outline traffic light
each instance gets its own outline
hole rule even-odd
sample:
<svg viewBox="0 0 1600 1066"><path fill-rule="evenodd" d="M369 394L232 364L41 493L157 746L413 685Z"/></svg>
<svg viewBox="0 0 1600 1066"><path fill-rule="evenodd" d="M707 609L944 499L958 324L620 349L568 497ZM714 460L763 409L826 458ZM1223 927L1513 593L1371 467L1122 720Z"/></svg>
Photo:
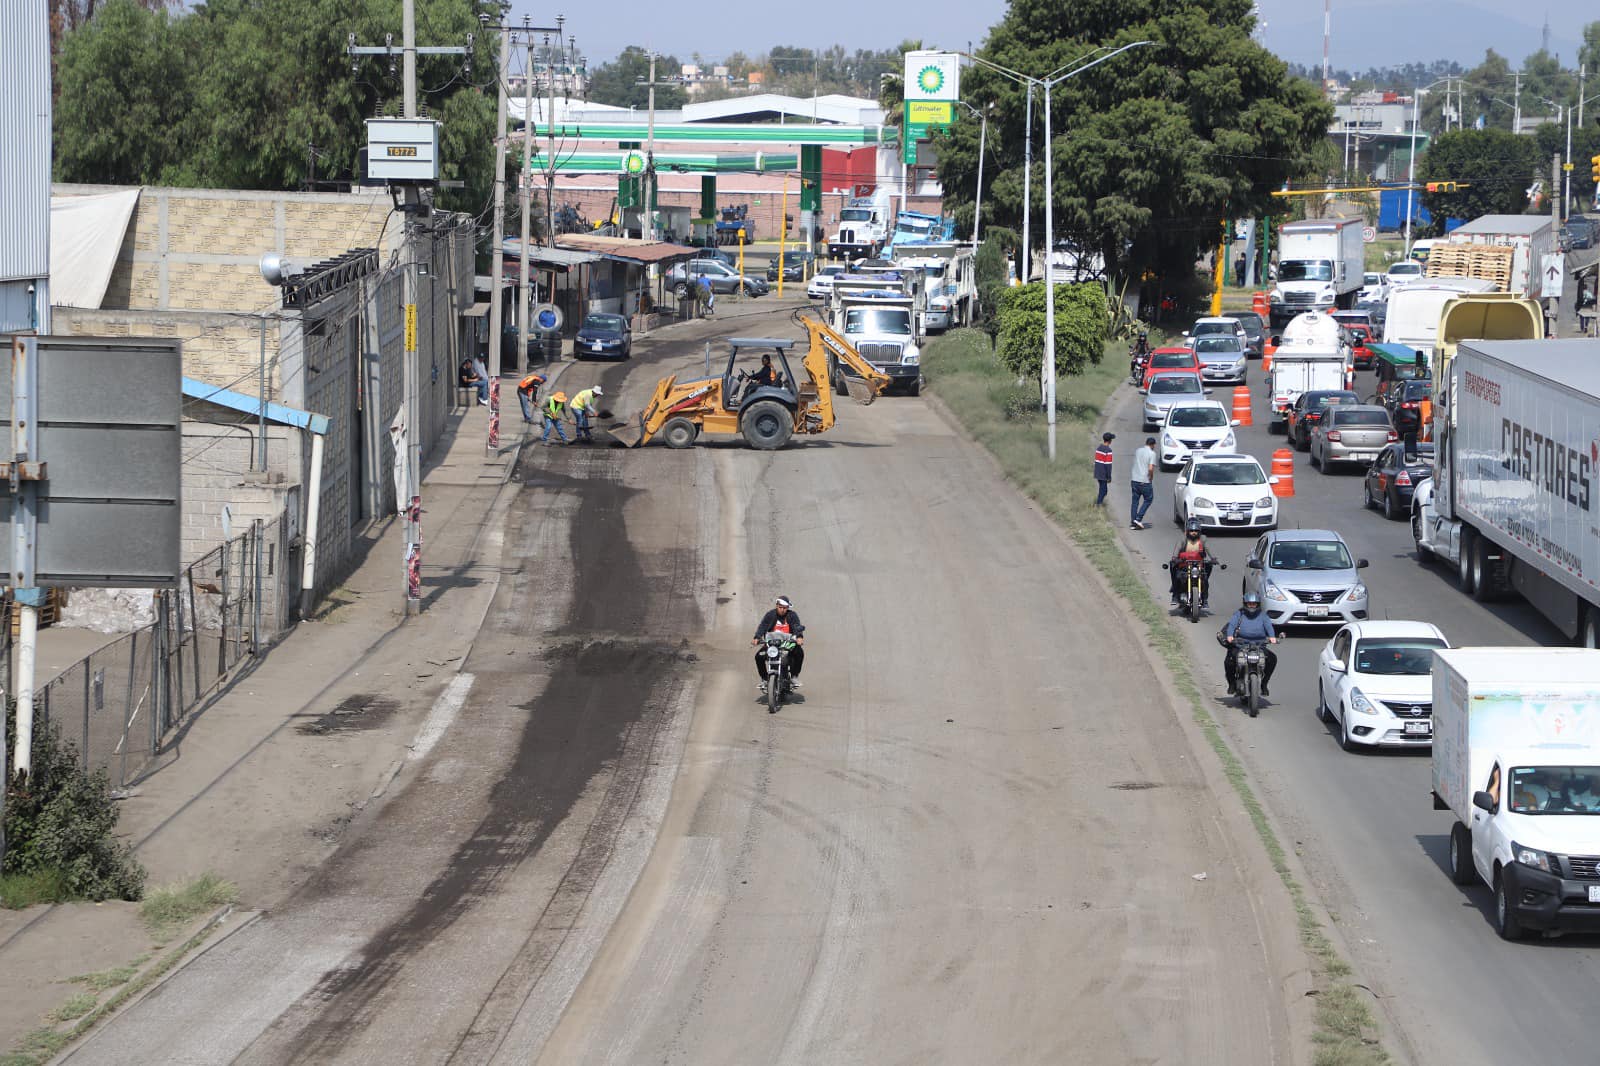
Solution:
<svg viewBox="0 0 1600 1066"><path fill-rule="evenodd" d="M1424 187L1426 192L1435 193L1452 193L1457 191L1458 187L1458 183L1454 182L1427 182Z"/></svg>
<svg viewBox="0 0 1600 1066"><path fill-rule="evenodd" d="M1592 179L1598 184L1600 184L1600 154L1591 157L1592 171Z"/></svg>

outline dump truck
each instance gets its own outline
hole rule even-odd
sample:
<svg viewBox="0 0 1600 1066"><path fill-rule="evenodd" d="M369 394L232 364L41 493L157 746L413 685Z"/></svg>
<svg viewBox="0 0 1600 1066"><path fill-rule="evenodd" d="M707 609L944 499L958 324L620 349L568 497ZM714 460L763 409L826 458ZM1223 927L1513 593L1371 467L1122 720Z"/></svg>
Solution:
<svg viewBox="0 0 1600 1066"><path fill-rule="evenodd" d="M808 331L808 345L796 373L787 356L797 343L793 340L755 337L732 338L726 366L722 376L682 381L672 374L659 381L646 408L607 430L614 439L629 447L638 447L659 436L669 448L690 448L702 433L742 436L749 446L762 451L782 448L796 434L821 434L835 425L833 366L848 366L856 376L847 387L862 404L870 404L890 384L890 378L867 362L843 336L817 318L799 318ZM776 381L758 382L752 374L762 355L771 355Z"/></svg>

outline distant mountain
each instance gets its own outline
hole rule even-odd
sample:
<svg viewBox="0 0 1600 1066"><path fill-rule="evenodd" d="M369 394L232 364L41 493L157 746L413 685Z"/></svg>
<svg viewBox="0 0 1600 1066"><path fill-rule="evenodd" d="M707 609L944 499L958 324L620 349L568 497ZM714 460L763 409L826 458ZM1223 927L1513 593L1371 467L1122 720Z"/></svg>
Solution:
<svg viewBox="0 0 1600 1066"><path fill-rule="evenodd" d="M1372 8L1335 2L1330 48L1331 67L1352 71L1439 59L1456 60L1468 68L1478 65L1489 47L1509 59L1514 67L1541 46L1541 27L1455 0L1423 4L1392 3ZM1268 48L1286 60L1321 68L1323 19L1321 6L1300 0L1294 14L1269 13L1263 39ZM1567 65L1575 64L1579 42L1576 34L1566 35L1562 26L1553 26L1550 48Z"/></svg>

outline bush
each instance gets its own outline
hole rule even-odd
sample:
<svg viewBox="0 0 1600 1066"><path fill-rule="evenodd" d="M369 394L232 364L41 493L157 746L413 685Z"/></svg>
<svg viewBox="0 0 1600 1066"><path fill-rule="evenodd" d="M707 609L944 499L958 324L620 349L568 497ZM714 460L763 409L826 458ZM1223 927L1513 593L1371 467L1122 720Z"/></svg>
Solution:
<svg viewBox="0 0 1600 1066"><path fill-rule="evenodd" d="M1058 284L1055 288L1055 357L1058 376L1080 375L1088 364L1099 364L1103 356L1109 326L1105 291L1101 283L1090 282L1075 284ZM1036 282L1006 290L1000 301L998 359L1015 376L1041 380L1045 338L1044 282Z"/></svg>
<svg viewBox="0 0 1600 1066"><path fill-rule="evenodd" d="M58 881L67 898L136 900L142 894L146 873L133 856L131 846L115 836L119 813L112 798L106 770L84 771L76 746L62 738L54 723L35 722L31 774L25 782L8 784L4 821L6 849L2 871L6 875L33 875ZM7 706L7 767L14 765L15 706Z"/></svg>
<svg viewBox="0 0 1600 1066"><path fill-rule="evenodd" d="M981 243L975 255L974 269L980 318L984 329L993 337L998 327L999 305L1009 286L1007 252L1016 243L1009 231L991 232Z"/></svg>

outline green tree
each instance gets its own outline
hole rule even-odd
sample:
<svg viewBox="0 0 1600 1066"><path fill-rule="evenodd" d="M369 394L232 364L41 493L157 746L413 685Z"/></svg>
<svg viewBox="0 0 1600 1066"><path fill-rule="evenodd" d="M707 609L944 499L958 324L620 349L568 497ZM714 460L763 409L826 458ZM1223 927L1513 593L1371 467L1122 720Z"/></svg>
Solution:
<svg viewBox="0 0 1600 1066"><path fill-rule="evenodd" d="M593 101L614 106L635 108L642 111L649 106L649 86L640 82L649 82L651 64L649 50L637 45L629 45L611 62L602 64L591 72L589 83L589 96ZM686 97L681 85L658 85L655 91L655 105L658 110L678 109L684 105ZM658 56L655 63L657 80L678 75L681 69L680 61L675 56Z"/></svg>
<svg viewBox="0 0 1600 1066"><path fill-rule="evenodd" d="M1123 2L1064 5L1054 0L1011 0L1007 14L991 31L981 57L1011 69L1043 75L1101 48L1146 40L1156 43L1127 52L1057 86L1053 93L1054 143L1036 154L1033 232L1042 232L1042 164L1053 164L1056 234L1100 254L1112 276L1187 277L1199 255L1214 239L1224 218L1266 214L1270 191L1303 168L1308 151L1325 136L1332 112L1310 84L1289 77L1285 65L1250 38L1254 23L1249 0L1127 0ZM1021 230L1025 88L977 65L963 75L963 96L977 107L994 102L988 141L998 156L987 163L985 208L997 223ZM976 178L979 123L963 113L940 149L939 173L949 203L969 203ZM1033 129L1036 139L1043 130L1037 95Z"/></svg>
<svg viewBox="0 0 1600 1066"><path fill-rule="evenodd" d="M1423 193L1423 204L1435 218L1452 217L1470 219L1486 214L1520 214L1527 210L1526 189L1539 174L1538 145L1534 138L1496 129L1461 129L1439 135L1418 159L1417 176L1418 182L1457 182L1466 185L1454 192Z"/></svg>
<svg viewBox="0 0 1600 1066"><path fill-rule="evenodd" d="M1008 289L1007 255L1018 245L1014 235L1008 231L997 234L991 230L987 232L975 255L974 271L979 307L979 316L984 329L992 335L996 332L1001 301Z"/></svg>
<svg viewBox="0 0 1600 1066"><path fill-rule="evenodd" d="M1105 289L1097 283L1055 285L1055 354L1057 375L1067 376L1079 374L1090 364L1098 364L1102 359L1109 325ZM1006 289L1000 299L998 359L1008 370L1020 377L1040 380L1046 329L1044 282L1034 282L1026 285Z"/></svg>

